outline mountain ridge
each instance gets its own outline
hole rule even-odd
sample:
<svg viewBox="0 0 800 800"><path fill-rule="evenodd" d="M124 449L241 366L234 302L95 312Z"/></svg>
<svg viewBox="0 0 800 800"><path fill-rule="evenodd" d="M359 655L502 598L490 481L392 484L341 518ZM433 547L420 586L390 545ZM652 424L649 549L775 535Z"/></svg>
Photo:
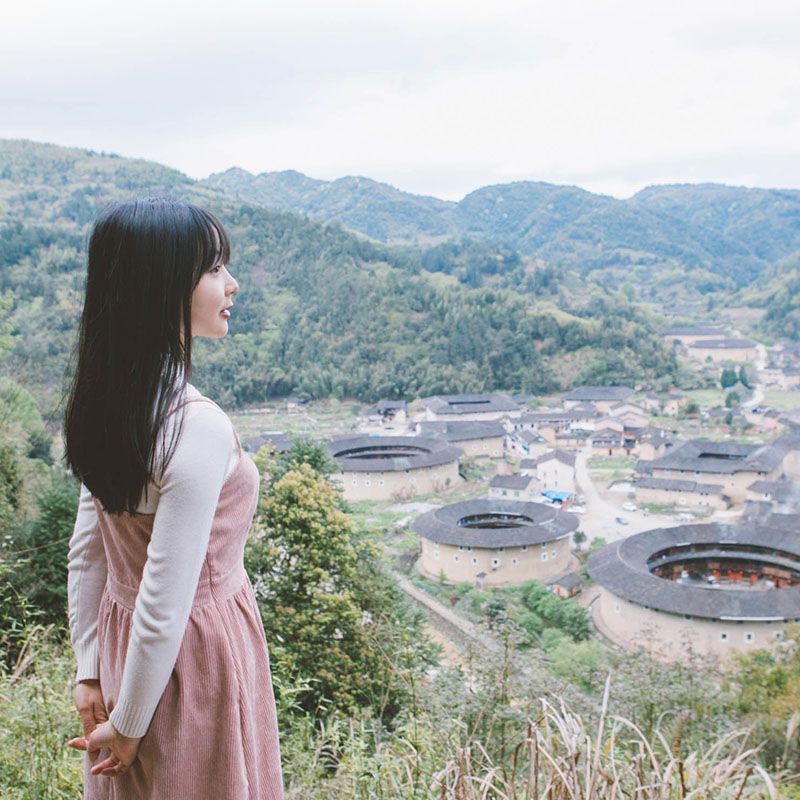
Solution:
<svg viewBox="0 0 800 800"><path fill-rule="evenodd" d="M310 178L296 171L253 174L237 168L207 178L208 184L246 200L307 215L386 242L422 244L465 236L509 244L527 256L574 268L586 275L611 268L632 269L641 268L700 269L717 276L718 283L733 288L745 286L772 264L800 248L800 190L738 187L718 183L649 185L626 200L595 194L579 187L536 181L519 181L476 188L457 202L411 194L368 178L350 176L329 181ZM302 184L307 191L285 200L288 175L294 185Z"/></svg>

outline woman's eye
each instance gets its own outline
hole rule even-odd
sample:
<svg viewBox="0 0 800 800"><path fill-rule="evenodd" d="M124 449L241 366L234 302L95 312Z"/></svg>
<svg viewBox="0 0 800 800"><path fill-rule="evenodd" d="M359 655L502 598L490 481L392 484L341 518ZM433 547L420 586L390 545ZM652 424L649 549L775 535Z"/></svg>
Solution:
<svg viewBox="0 0 800 800"><path fill-rule="evenodd" d="M222 268L222 265L215 265L215 266L211 268L210 272L215 274L219 272Z"/></svg>

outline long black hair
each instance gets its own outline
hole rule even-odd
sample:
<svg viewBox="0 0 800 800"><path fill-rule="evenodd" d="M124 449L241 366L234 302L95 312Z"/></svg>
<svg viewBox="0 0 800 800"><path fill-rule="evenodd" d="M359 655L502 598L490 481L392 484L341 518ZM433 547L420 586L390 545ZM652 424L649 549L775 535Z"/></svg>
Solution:
<svg viewBox="0 0 800 800"><path fill-rule="evenodd" d="M75 374L67 404L65 423L66 459L72 470L110 513L134 512L157 468L167 463L181 431L182 410L169 438L161 434L167 416L177 408L191 373L191 299L193 290L204 273L219 263L227 264L230 253L229 240L220 222L211 213L192 205L164 199L149 198L114 205L105 209L97 220L90 239L85 303L80 325Z"/></svg>

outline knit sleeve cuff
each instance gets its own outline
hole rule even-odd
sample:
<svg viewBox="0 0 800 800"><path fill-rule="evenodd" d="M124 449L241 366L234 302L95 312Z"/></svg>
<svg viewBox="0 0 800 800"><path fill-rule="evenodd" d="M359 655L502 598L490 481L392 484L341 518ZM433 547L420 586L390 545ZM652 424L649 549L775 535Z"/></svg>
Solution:
<svg viewBox="0 0 800 800"><path fill-rule="evenodd" d="M78 667L75 679L76 683L83 680L99 679L99 671L98 648L97 638L95 637L89 642L77 644L72 644Z"/></svg>
<svg viewBox="0 0 800 800"><path fill-rule="evenodd" d="M124 736L135 738L141 738L147 731L154 713L154 709L136 705L132 703L124 701L117 705L108 717L115 729Z"/></svg>

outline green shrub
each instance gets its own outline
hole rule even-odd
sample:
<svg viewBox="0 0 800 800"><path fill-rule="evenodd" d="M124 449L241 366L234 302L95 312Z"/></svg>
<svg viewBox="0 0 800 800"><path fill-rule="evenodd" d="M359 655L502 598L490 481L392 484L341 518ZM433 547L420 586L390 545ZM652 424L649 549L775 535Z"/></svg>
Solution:
<svg viewBox="0 0 800 800"><path fill-rule="evenodd" d="M19 592L41 611L40 621L46 624L65 625L67 616L67 565L68 545L77 512L79 490L77 483L57 469L52 473L50 483L41 490L35 501L37 514L31 523L19 529L12 537L12 550L18 554L14 569L13 582Z"/></svg>
<svg viewBox="0 0 800 800"><path fill-rule="evenodd" d="M74 670L71 649L63 647L63 632L48 628L27 628L24 661L15 674L0 673L0 778L0 794L4 800L30 800L41 798L68 800L81 800L83 754L67 748L66 742L83 731L72 701L72 681Z"/></svg>

